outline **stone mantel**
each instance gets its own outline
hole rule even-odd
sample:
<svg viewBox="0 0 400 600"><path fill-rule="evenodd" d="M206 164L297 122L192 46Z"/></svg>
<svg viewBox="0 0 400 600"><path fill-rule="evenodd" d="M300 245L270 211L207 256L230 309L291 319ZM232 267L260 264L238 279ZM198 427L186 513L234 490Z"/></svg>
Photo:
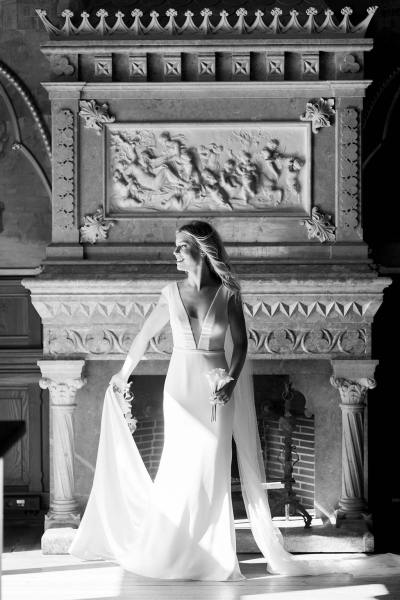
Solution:
<svg viewBox="0 0 400 600"><path fill-rule="evenodd" d="M275 275L269 278L242 279L244 308L249 334L249 352L252 359L348 359L366 360L371 357L371 322L382 300L383 289L390 283L390 279L363 276L342 278L281 276ZM49 358L84 358L88 360L122 359L129 349L131 342L157 301L161 288L172 279L139 277L135 278L70 278L65 274L64 278L48 278L25 279L23 283L30 290L33 304L41 317L44 329L44 357ZM150 343L146 358L152 360L168 360L171 352L171 339L168 327Z"/></svg>

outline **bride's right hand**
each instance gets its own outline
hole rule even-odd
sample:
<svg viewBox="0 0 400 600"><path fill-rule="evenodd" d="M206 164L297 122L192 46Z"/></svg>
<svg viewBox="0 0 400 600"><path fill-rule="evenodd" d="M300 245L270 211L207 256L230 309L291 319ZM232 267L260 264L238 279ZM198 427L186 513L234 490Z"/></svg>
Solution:
<svg viewBox="0 0 400 600"><path fill-rule="evenodd" d="M128 384L127 379L123 378L120 372L118 372L112 376L110 380L109 385L113 387L114 391L115 391L123 395L123 394L127 388Z"/></svg>

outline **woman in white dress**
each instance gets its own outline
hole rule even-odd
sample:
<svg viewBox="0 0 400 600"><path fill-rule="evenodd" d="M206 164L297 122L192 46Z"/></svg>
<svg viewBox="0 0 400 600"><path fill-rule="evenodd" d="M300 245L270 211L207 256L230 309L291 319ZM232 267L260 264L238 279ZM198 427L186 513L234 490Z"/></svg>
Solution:
<svg viewBox="0 0 400 600"><path fill-rule="evenodd" d="M247 352L247 336L238 282L232 274L224 248L218 234L207 222L193 221L177 231L174 254L178 270L188 273L186 279L168 284L162 289L159 301L134 340L121 370L112 379L105 398L94 482L86 510L69 552L83 559L112 559L133 573L152 578L226 581L242 579L236 555L235 534L231 497L231 451L233 434L237 445L239 466L245 505L256 541L267 560L269 571L291 574L304 574L304 570L283 548L278 530L273 527L267 499L262 483L265 477L260 453L250 373L240 376ZM164 415L165 441L158 471L153 484L144 465L123 415L124 409L123 390L132 372L144 354L150 340L169 322L172 326L173 350L164 389ZM228 364L224 347L227 331L230 339L231 356ZM216 377L213 388L210 372Z"/></svg>

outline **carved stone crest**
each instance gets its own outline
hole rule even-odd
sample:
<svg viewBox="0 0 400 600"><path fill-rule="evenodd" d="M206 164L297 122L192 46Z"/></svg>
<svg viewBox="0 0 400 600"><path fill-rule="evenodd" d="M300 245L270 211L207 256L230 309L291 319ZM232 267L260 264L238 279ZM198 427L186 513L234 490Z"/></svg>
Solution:
<svg viewBox="0 0 400 600"><path fill-rule="evenodd" d="M321 243L326 242L335 242L335 227L330 222L331 216L325 214L317 207L313 207L312 211L311 218L302 220L301 223L306 227L309 239L316 237Z"/></svg>
<svg viewBox="0 0 400 600"><path fill-rule="evenodd" d="M86 243L95 244L99 239L103 240L107 239L109 230L114 224L112 221L106 221L104 217L104 213L102 208L98 208L93 215L86 215L83 219L83 224L80 228L80 239L81 243Z"/></svg>
<svg viewBox="0 0 400 600"><path fill-rule="evenodd" d="M286 123L232 124L209 123L202 125L169 123L164 126L157 124L130 125L124 124L106 125L106 214L112 216L136 212L154 214L154 211L221 211L229 213L236 211L287 210L301 214L310 209L310 128L305 124L290 124Z"/></svg>
<svg viewBox="0 0 400 600"><path fill-rule="evenodd" d="M88 101L84 100L80 102L80 109L79 114L84 120L84 127L90 129L94 129L99 136L105 123L111 123L115 121L115 117L108 113L109 108L107 102L99 106L94 99Z"/></svg>
<svg viewBox="0 0 400 600"><path fill-rule="evenodd" d="M313 133L318 133L320 128L326 127L330 127L333 122L333 118L335 114L334 103L334 99L327 99L321 98L318 100L314 100L307 103L305 113L299 117L301 121L310 121L312 125L312 129Z"/></svg>

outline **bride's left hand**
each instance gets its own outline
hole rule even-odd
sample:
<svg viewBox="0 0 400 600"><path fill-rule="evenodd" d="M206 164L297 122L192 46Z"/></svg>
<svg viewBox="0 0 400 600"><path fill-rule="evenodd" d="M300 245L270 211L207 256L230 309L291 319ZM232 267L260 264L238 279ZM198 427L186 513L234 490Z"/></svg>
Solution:
<svg viewBox="0 0 400 600"><path fill-rule="evenodd" d="M215 400L217 405L225 405L231 398L235 386L235 382L233 379L232 381L228 381L222 388L214 393L213 396Z"/></svg>

